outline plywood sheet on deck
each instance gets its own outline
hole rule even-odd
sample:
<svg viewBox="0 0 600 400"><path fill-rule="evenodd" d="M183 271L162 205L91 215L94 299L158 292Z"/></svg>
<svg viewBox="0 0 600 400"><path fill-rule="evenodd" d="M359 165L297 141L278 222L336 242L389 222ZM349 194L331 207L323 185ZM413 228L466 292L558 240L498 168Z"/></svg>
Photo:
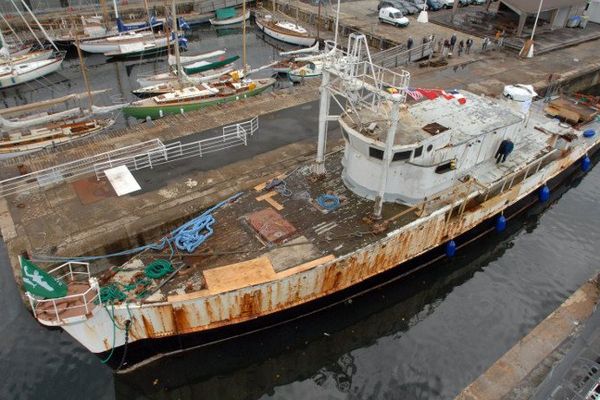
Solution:
<svg viewBox="0 0 600 400"><path fill-rule="evenodd" d="M270 261L267 257L261 257L247 261L210 269L203 271L204 276L208 290L212 294L233 290L265 282L275 279L275 272Z"/></svg>

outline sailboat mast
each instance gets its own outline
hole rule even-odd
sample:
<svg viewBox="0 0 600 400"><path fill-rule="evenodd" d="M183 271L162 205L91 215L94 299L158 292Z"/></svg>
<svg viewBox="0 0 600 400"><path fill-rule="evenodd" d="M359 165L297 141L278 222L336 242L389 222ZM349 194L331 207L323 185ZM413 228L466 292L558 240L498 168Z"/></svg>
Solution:
<svg viewBox="0 0 600 400"><path fill-rule="evenodd" d="M245 76L247 68L247 64L246 43L246 17L245 19L246 11L246 0L243 0L242 5L242 16L243 20L242 33L242 39L243 51L242 56L243 68L244 76Z"/></svg>
<svg viewBox="0 0 600 400"><path fill-rule="evenodd" d="M106 6L106 0L99 0L100 6L101 4L103 19L103 23L108 32L109 28L110 30L110 20L108 10Z"/></svg>
<svg viewBox="0 0 600 400"><path fill-rule="evenodd" d="M147 0L144 0L144 4L147 16L147 19L150 27L152 30L152 26L150 12Z"/></svg>
<svg viewBox="0 0 600 400"><path fill-rule="evenodd" d="M89 102L89 111L92 112L93 102L93 98L87 74L87 68L80 48L79 33L74 24L73 24L75 31L76 47L79 59L80 64L80 68L84 79L84 82L88 96Z"/></svg>
<svg viewBox="0 0 600 400"><path fill-rule="evenodd" d="M10 55L10 51L7 44L6 44L4 36L2 32L2 30L0 27L0 48L1 48L5 47L9 65L12 67L12 59Z"/></svg>
<svg viewBox="0 0 600 400"><path fill-rule="evenodd" d="M317 43L321 42L320 41L320 31L321 13L321 8L322 0L318 0L318 5L317 24Z"/></svg>
<svg viewBox="0 0 600 400"><path fill-rule="evenodd" d="M118 9L117 5L116 0L113 0L113 7L115 14L115 19L118 19L119 17Z"/></svg>
<svg viewBox="0 0 600 400"><path fill-rule="evenodd" d="M20 17L27 27L32 35L36 40L41 48L45 47L43 45L29 24L21 12L21 11L15 3L14 0L10 0Z"/></svg>
<svg viewBox="0 0 600 400"><path fill-rule="evenodd" d="M165 18L164 31L167 42L167 54L168 58L171 54L170 37L170 27L168 23L169 13L169 11L166 4L164 7L164 16ZM169 72L170 70L170 64L169 66Z"/></svg>
<svg viewBox="0 0 600 400"><path fill-rule="evenodd" d="M177 71L177 75L178 81L181 81L182 73L181 63L180 60L179 41L177 29L177 18L175 0L172 0L172 29L174 36L175 40L174 47L176 59Z"/></svg>
<svg viewBox="0 0 600 400"><path fill-rule="evenodd" d="M16 38L20 44L23 44L23 42L16 32L14 30L10 24L5 18L3 14L0 13L0 16L11 32Z"/></svg>
<svg viewBox="0 0 600 400"><path fill-rule="evenodd" d="M53 41L49 36L46 31L40 23L36 16L34 15L29 7L25 2L24 0L21 0L21 2L25 8L29 13L32 17L46 38L51 44L55 49L57 52L61 52L60 51Z"/></svg>

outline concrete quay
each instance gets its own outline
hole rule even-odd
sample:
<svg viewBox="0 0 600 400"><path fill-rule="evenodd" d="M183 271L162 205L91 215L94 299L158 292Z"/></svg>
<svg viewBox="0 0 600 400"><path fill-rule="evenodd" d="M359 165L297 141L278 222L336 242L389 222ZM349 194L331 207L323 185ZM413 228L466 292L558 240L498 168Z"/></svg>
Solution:
<svg viewBox="0 0 600 400"><path fill-rule="evenodd" d="M584 284L559 307L516 344L487 370L460 393L454 400L511 400L540 399L586 398L584 392L593 387L593 376L585 386L579 379L578 367L570 371L565 367L562 375L553 376L555 371L559 371L559 364L570 361L568 367L572 367L576 360L566 360L570 358L575 358L587 350L593 354L600 349L600 343L597 336L600 313L596 308L600 299L599 275ZM583 338L590 349L581 349L582 345L577 343ZM564 386L566 391L555 397ZM579 388L582 392L576 394L573 388ZM586 332L586 327L594 329L591 333ZM562 397L568 393L569 397Z"/></svg>

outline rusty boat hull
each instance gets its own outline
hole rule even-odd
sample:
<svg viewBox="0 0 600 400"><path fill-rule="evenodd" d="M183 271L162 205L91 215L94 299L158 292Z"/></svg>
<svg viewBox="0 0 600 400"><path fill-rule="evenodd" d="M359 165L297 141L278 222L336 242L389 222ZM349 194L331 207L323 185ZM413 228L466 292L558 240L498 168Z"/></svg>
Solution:
<svg viewBox="0 0 600 400"><path fill-rule="evenodd" d="M219 324L213 328L203 329L193 332L185 332L137 340L96 354L102 359L106 359L113 350L114 354L110 357L108 365L115 369L126 372L165 356L176 356L187 350L208 346L275 327L325 310L384 285L390 284L428 267L433 267L448 258L444 241L423 253L388 268L384 268L369 277L335 291L344 278L331 273L327 276L334 278L329 280L332 289L322 296L268 313L249 316L235 323ZM584 176L579 162L574 162L562 168L559 173L544 183L551 189L550 201L540 202L538 190L541 186L537 186L525 196L503 208L503 214L509 222L528 212L541 212L547 208L570 188L571 184ZM492 216L453 238L459 251L468 246L475 245L486 236L497 234L495 220ZM385 257L385 246L371 253L369 258L381 263L388 262ZM600 158L600 143L596 143L587 153L596 165ZM171 314L176 324L182 325L182 320L189 320L182 312ZM372 268L377 264L353 264L357 268ZM251 297L245 297L251 302L245 306L252 309L254 303Z"/></svg>

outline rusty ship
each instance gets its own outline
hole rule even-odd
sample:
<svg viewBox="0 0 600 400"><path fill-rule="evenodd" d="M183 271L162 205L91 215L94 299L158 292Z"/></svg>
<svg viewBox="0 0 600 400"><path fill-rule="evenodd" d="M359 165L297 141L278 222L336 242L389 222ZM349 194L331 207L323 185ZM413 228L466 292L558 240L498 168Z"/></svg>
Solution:
<svg viewBox="0 0 600 400"><path fill-rule="evenodd" d="M61 297L45 297L26 292L33 314L42 325L62 328L93 353L117 368L134 365L152 354L170 354L185 346L208 342L266 326L285 315L301 315L338 300L376 280L402 275L452 257L463 247L486 235L502 231L513 217L536 204L547 202L556 188L573 175L585 173L592 167L591 158L598 148L600 123L596 120L575 127L548 116L532 90L515 97L496 99L471 93L410 89L410 73L387 70L372 63L364 35L351 34L345 50L334 48L323 61L316 161L289 171L224 201L130 257L124 264L96 273L83 258L46 266L21 258L25 276L35 278L31 268L38 267L60 284ZM327 131L332 122L342 127L343 148L326 153Z"/></svg>

